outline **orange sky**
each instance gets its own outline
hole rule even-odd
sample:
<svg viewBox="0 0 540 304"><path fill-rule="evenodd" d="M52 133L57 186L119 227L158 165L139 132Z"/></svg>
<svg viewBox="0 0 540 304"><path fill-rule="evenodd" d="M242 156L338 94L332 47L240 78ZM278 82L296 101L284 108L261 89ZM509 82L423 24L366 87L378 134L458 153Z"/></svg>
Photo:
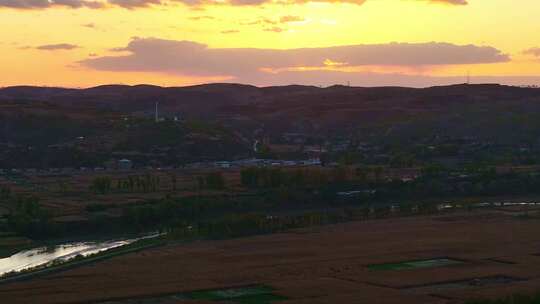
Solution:
<svg viewBox="0 0 540 304"><path fill-rule="evenodd" d="M222 81L267 85L297 83L323 85L346 82L356 85L401 85L424 86L462 81L469 72L473 82L500 82L514 84L540 84L540 48L540 23L537 19L540 12L540 0L449 0L356 0L346 1L320 0L311 2L303 0L216 0L210 1L126 0L0 0L0 86L25 84L76 87L86 87L109 83L139 84L146 83L169 86Z"/></svg>

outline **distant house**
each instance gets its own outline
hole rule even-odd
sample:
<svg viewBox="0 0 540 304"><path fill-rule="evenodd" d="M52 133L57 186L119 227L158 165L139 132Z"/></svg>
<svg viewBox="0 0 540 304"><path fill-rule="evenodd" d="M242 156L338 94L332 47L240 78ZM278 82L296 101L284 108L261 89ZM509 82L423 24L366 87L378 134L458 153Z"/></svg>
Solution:
<svg viewBox="0 0 540 304"><path fill-rule="evenodd" d="M283 138L287 143L302 144L306 142L308 137L307 134L301 133L285 133L284 135L283 133Z"/></svg>
<svg viewBox="0 0 540 304"><path fill-rule="evenodd" d="M118 161L118 169L121 170L131 170L133 168L133 164L131 160L126 159L122 159Z"/></svg>
<svg viewBox="0 0 540 304"><path fill-rule="evenodd" d="M227 161L219 161L214 163L216 167L225 168L229 168L231 167L231 163Z"/></svg>
<svg viewBox="0 0 540 304"><path fill-rule="evenodd" d="M25 171L25 173L30 174L35 174L37 173L37 169L33 168L27 168Z"/></svg>
<svg viewBox="0 0 540 304"><path fill-rule="evenodd" d="M320 166L322 164L320 160L321 159L308 159L310 160L305 160L301 162L303 164L301 165L310 166Z"/></svg>

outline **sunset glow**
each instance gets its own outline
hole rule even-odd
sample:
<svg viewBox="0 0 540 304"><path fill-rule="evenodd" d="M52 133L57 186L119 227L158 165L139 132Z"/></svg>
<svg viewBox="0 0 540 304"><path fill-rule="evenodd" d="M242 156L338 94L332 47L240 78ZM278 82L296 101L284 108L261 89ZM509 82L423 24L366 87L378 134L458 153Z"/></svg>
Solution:
<svg viewBox="0 0 540 304"><path fill-rule="evenodd" d="M540 84L540 52L533 51L540 46L538 14L540 2L535 0L511 1L507 0L431 1L427 0L305 1L183 1L121 0L104 2L81 1L55 1L0 0L0 54L1 86L25 84L76 87L86 87L109 83L137 84L144 83L171 86L223 81L267 85L296 83L326 85L348 81L355 85L405 85L418 86L462 82L468 72L475 82L500 82L512 84ZM399 57L406 52L400 48L414 46L411 52L421 54L425 61ZM413 62L404 65L399 60ZM446 59L431 62L439 57ZM388 56L380 55L388 50Z"/></svg>

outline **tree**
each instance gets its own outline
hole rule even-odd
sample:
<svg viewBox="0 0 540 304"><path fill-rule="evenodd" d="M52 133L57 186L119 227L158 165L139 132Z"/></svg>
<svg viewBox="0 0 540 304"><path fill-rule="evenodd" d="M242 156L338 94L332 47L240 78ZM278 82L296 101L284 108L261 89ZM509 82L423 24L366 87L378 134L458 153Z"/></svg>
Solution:
<svg viewBox="0 0 540 304"><path fill-rule="evenodd" d="M358 181L362 184L366 183L368 179L367 176L368 171L367 168L361 167L357 167L355 170L355 174L358 179Z"/></svg>
<svg viewBox="0 0 540 304"><path fill-rule="evenodd" d="M258 185L258 172L257 168L255 168L249 167L251 168L242 169L241 172L241 184L247 187L257 187Z"/></svg>
<svg viewBox="0 0 540 304"><path fill-rule="evenodd" d="M384 169L382 167L378 166L374 168L375 180L376 184L378 184L382 182L383 181L382 179L384 171Z"/></svg>
<svg viewBox="0 0 540 304"><path fill-rule="evenodd" d="M2 202L8 200L11 196L11 188L7 186L1 186L0 189L0 202Z"/></svg>
<svg viewBox="0 0 540 304"><path fill-rule="evenodd" d="M64 193L64 194L68 192L70 188L70 185L65 181L63 181L59 180L61 181L57 181L58 185L58 188L59 192Z"/></svg>
<svg viewBox="0 0 540 304"><path fill-rule="evenodd" d="M15 203L15 208L8 218L8 223L11 229L22 235L33 236L41 236L46 234L49 229L49 216L47 212L40 207L39 198L33 196L19 196L14 199Z"/></svg>
<svg viewBox="0 0 540 304"><path fill-rule="evenodd" d="M221 172L213 172L206 175L205 180L206 186L210 189L221 190L225 188L225 180Z"/></svg>
<svg viewBox="0 0 540 304"><path fill-rule="evenodd" d="M175 174L174 172L170 174L171 181L172 191L176 191L177 189L177 179L176 172Z"/></svg>
<svg viewBox="0 0 540 304"><path fill-rule="evenodd" d="M96 177L92 182L91 186L90 187L91 190L98 194L105 194L109 192L111 192L110 191L112 187L112 181L110 177Z"/></svg>

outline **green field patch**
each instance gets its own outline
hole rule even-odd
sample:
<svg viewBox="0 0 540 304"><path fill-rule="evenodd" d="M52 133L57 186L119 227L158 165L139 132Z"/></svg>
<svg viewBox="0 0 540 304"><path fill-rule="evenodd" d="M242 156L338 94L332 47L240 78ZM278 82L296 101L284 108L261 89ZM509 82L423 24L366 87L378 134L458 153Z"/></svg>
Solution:
<svg viewBox="0 0 540 304"><path fill-rule="evenodd" d="M260 285L252 285L254 286L239 287L196 291L171 295L167 295L152 297L137 298L99 302L101 304L149 304L168 303L171 301L177 301L181 303L186 300L202 300L216 302L242 304L270 304L277 301L287 300L287 298L273 293L274 289L268 286Z"/></svg>
<svg viewBox="0 0 540 304"><path fill-rule="evenodd" d="M419 269L430 268L443 267L463 264L463 261L447 258L437 258L435 259L419 260L394 263L379 264L369 265L368 268L370 270L380 271L389 270L400 270Z"/></svg>
<svg viewBox="0 0 540 304"><path fill-rule="evenodd" d="M222 289L213 290L197 291L185 294L187 298L199 300L222 301L227 301L240 304L267 304L276 301L284 300L285 298L281 296L273 294L273 289L270 287L263 285Z"/></svg>
<svg viewBox="0 0 540 304"><path fill-rule="evenodd" d="M435 293L448 290L457 289L469 289L486 287L490 287L500 285L505 285L520 281L523 281L523 279L516 278L503 275L498 275L496 276L492 276L477 278L462 280L447 282L440 282L428 284L417 286L412 286L405 288L409 291L420 293Z"/></svg>
<svg viewBox="0 0 540 304"><path fill-rule="evenodd" d="M278 301L286 300L286 298L285 297L273 294L262 294L260 295L246 296L235 299L234 302L238 303L239 304L267 304L272 303Z"/></svg>

